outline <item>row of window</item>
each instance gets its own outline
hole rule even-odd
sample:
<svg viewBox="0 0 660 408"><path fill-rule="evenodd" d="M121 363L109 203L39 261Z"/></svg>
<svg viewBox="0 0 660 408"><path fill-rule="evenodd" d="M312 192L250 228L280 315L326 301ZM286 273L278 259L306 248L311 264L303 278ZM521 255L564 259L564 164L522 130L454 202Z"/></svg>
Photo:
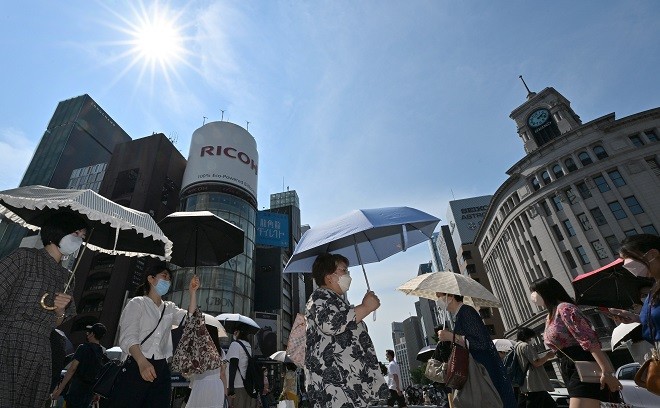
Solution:
<svg viewBox="0 0 660 408"><path fill-rule="evenodd" d="M641 205L634 195L624 197L624 202L628 208L631 214L635 215L645 213ZM615 219L619 220L627 218L628 216L624 208L618 200L615 200L607 203ZM589 209L597 225L601 226L607 223L607 222L602 212L597 205L595 208ZM552 199L553 205L557 212L562 211L563 207L561 199L559 196L553 196ZM542 200L540 203L545 213L545 216L550 216L552 212L546 200Z"/></svg>
<svg viewBox="0 0 660 408"><path fill-rule="evenodd" d="M629 138L635 147L641 147L645 145L645 143L642 137L638 134L634 135L630 135ZM648 130L643 132L643 134L649 143L650 142L656 142L659 140L657 135L655 131L653 130Z"/></svg>
<svg viewBox="0 0 660 408"><path fill-rule="evenodd" d="M551 170L555 180L556 180L562 177L566 174L565 170L569 173L578 169L578 168L572 156L563 160L564 168L558 163L552 165ZM577 157L583 167L593 163L594 162L590 154L585 150L577 153ZM608 157L608 153L601 145L597 145L592 148L593 153L599 161ZM553 180L548 170L544 170L540 175L540 178L543 182L543 186L550 184ZM540 189L541 185L537 176L535 175L529 179L533 189L536 191Z"/></svg>

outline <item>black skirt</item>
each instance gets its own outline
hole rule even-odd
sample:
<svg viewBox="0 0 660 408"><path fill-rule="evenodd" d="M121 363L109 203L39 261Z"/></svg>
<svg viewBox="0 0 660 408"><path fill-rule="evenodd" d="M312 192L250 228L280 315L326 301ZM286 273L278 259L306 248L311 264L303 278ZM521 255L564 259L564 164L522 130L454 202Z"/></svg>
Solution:
<svg viewBox="0 0 660 408"><path fill-rule="evenodd" d="M606 402L620 402L619 396L618 392L611 393L607 387L601 390L601 383L587 383L581 382L575 365L571 360L578 361L595 361L590 351L583 350L581 346L572 346L560 350L557 355L560 361L560 368L570 397L581 398L587 398L594 399ZM568 355L571 359L565 356Z"/></svg>

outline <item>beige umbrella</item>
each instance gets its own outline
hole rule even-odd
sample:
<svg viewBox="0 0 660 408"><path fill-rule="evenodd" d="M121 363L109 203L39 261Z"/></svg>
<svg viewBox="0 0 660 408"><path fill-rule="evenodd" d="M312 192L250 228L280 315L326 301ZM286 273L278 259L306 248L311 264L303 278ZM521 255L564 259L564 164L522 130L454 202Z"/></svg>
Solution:
<svg viewBox="0 0 660 408"><path fill-rule="evenodd" d="M514 344L511 340L499 338L500 339L494 339L493 342L498 352L507 352L511 350L514 346Z"/></svg>
<svg viewBox="0 0 660 408"><path fill-rule="evenodd" d="M443 271L419 275L411 279L397 288L406 294L438 301L437 292L465 296L465 303L470 303L478 307L494 307L498 308L502 307L501 302L489 291L479 283L473 279L462 275L451 272Z"/></svg>

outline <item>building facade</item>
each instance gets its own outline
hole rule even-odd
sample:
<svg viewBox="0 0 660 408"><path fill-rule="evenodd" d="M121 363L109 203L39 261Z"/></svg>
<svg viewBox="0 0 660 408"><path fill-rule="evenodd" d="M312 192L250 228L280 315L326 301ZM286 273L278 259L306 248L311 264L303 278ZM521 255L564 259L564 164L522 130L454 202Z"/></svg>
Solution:
<svg viewBox="0 0 660 408"><path fill-rule="evenodd" d="M573 295L571 282L574 277L606 265L617 258L618 243L626 236L644 232L657 234L660 223L660 168L659 163L660 107L618 119L611 113L583 124L568 100L553 88L547 88L537 94L531 91L526 101L509 115L515 121L526 155L507 171L508 178L495 193L474 241L480 253L494 292L503 303L502 317L506 334L511 337L519 325L530 326L538 331L543 326L545 313L529 300L529 283L546 276L553 276ZM599 314L591 315L593 325L604 335L611 331L610 322Z"/></svg>

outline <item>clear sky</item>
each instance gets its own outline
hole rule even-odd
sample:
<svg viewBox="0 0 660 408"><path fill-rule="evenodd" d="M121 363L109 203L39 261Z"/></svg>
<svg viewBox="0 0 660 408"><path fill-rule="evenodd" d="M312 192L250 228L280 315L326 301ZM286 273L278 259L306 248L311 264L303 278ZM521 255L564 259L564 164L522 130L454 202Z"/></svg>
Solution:
<svg viewBox="0 0 660 408"><path fill-rule="evenodd" d="M289 187L299 192L302 221L313 226L355 209L407 205L444 218L449 200L494 193L506 178L505 171L525 154L509 112L525 101L526 92L517 76L521 74L534 92L552 86L567 97L584 123L615 111L617 118L660 106L660 1L585 1L344 1L176 1L168 2L26 0L5 2L0 12L0 90L0 190L17 186L58 102L87 92L134 140L160 131L178 140L176 145L187 158L191 133L206 120L228 120L250 129L259 149L259 208L269 207L269 195ZM392 348L390 323L414 314L413 299L393 289L415 275L419 264L431 260L427 244L421 244L405 253L366 267L372 286L383 302L376 322L368 322L381 361L386 348ZM359 268L353 267L354 284L348 299L359 302L365 289Z"/></svg>

